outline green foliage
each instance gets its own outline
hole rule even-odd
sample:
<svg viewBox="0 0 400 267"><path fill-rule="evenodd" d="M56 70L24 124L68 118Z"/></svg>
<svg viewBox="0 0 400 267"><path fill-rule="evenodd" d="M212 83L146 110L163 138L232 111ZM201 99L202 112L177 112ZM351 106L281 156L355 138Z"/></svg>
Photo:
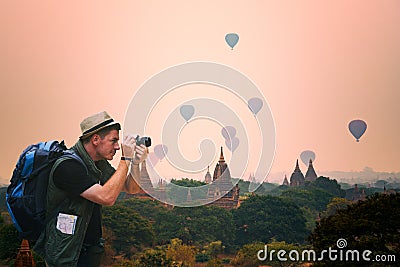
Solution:
<svg viewBox="0 0 400 267"><path fill-rule="evenodd" d="M181 230L177 232L177 237L183 240L183 242L199 246L204 246L211 242L219 240L227 247L228 251L233 247L235 238L235 228L232 213L222 208L214 206L199 206L201 207L185 208L173 208L172 213L178 218L180 218L180 224Z"/></svg>
<svg viewBox="0 0 400 267"><path fill-rule="evenodd" d="M145 246L149 246L153 244L155 234L151 224L148 220L140 216L137 212L130 208L117 204L117 205L103 208L103 218L104 226L113 232L114 236L114 240L112 240L113 246L117 252L125 254L129 256L132 252L132 248L139 249Z"/></svg>
<svg viewBox="0 0 400 267"><path fill-rule="evenodd" d="M168 247L162 246L164 247L158 246L153 249L147 249L136 258L134 266L147 267L193 267L195 259L194 254L195 254L194 249L190 247L183 244L181 240L177 239L173 239Z"/></svg>
<svg viewBox="0 0 400 267"><path fill-rule="evenodd" d="M236 267L258 267L258 266L263 264L263 262L259 261L257 257L257 252L264 249L264 243L254 242L256 243L247 244L242 247L238 252L235 257L231 262L232 265Z"/></svg>
<svg viewBox="0 0 400 267"><path fill-rule="evenodd" d="M173 179L172 178L171 183L181 186L186 187L197 187L201 186L206 185L206 183L199 181L191 179L185 178L184 178L180 180Z"/></svg>
<svg viewBox="0 0 400 267"><path fill-rule="evenodd" d="M210 256L206 251L202 251L202 252L195 255L195 261L198 262L205 262L209 261L211 257Z"/></svg>
<svg viewBox="0 0 400 267"><path fill-rule="evenodd" d="M224 248L221 241L216 241L212 242L207 246L204 248L207 249L208 254L213 258L216 258L218 255L219 254L223 252Z"/></svg>
<svg viewBox="0 0 400 267"><path fill-rule="evenodd" d="M140 267L140 265L134 261L129 260L125 259L122 259L118 261L117 260L116 264L112 265L115 267Z"/></svg>
<svg viewBox="0 0 400 267"><path fill-rule="evenodd" d="M172 179L171 183L166 186L168 198L173 201L183 203L187 202L189 188L193 188L190 191L192 199L206 199L208 190L204 183L193 179L185 178L181 180L176 180ZM193 189L194 186L197 189Z"/></svg>
<svg viewBox="0 0 400 267"><path fill-rule="evenodd" d="M272 196L280 196L281 194L289 189L290 189L290 187L285 185L279 185L279 186L273 189L267 193L265 194Z"/></svg>
<svg viewBox="0 0 400 267"><path fill-rule="evenodd" d="M5 224L5 225L0 226L0 259L5 260L15 259L16 256L18 252L21 242L21 241L18 237L18 233L14 225L9 224Z"/></svg>
<svg viewBox="0 0 400 267"><path fill-rule="evenodd" d="M121 202L118 204L127 207L139 213L142 217L147 219L151 223L155 233L155 243L160 245L168 243L172 238L178 237L178 233L181 229L181 222L182 218L178 217L170 210L163 206L157 201L138 199L133 198Z"/></svg>
<svg viewBox="0 0 400 267"><path fill-rule="evenodd" d="M222 261L220 259L214 258L207 262L206 267L223 267Z"/></svg>
<svg viewBox="0 0 400 267"><path fill-rule="evenodd" d="M255 193L259 195L263 195L268 193L278 187L279 185L271 183L265 182L261 183L255 192ZM250 181L246 181L239 179L240 180L234 179L233 180L234 182L238 181L238 185L240 189L240 196L248 195L249 193L248 188L249 190Z"/></svg>
<svg viewBox="0 0 400 267"><path fill-rule="evenodd" d="M231 262L232 265L236 267L257 267L261 265L263 266L266 265L275 267L276 266L301 266L301 259L299 256L299 261L290 261L290 257L287 261L282 261L278 260L277 255L278 251L282 250L288 253L292 251L298 251L300 256L301 253L306 247L296 245L287 243L283 241L279 242L274 240L269 243L265 245L264 243L253 243L244 245L238 252L235 257ZM262 258L265 257L265 260L259 260L257 255L260 250L262 252L258 255ZM267 246L267 255L265 255L265 250ZM284 257L288 257L287 253Z"/></svg>
<svg viewBox="0 0 400 267"><path fill-rule="evenodd" d="M33 256L35 264L36 264L36 267L46 267L46 264L44 259L33 251L32 252ZM33 247L31 244L31 248Z"/></svg>
<svg viewBox="0 0 400 267"><path fill-rule="evenodd" d="M321 251L330 247L335 247L338 239L343 238L347 241L347 249L362 251L369 250L376 254L396 255L396 259L400 259L400 194L389 195L381 194L376 194L369 198L365 201L361 201L350 206L345 209L339 209L334 215L321 219L317 226L311 235L310 240L316 251Z"/></svg>
<svg viewBox="0 0 400 267"><path fill-rule="evenodd" d="M333 180L326 177L320 176L320 177L315 180L315 181L311 183L307 183L307 186L313 188L317 188L322 190L328 193L333 196L339 197L343 197L345 196L345 192L341 188L337 181L334 178Z"/></svg>
<svg viewBox="0 0 400 267"><path fill-rule="evenodd" d="M319 177L313 182L306 182L305 186L295 187L290 187L281 193L281 197L291 201L302 207L306 207L316 211L320 212L325 210L327 205L333 197L344 197L346 193L344 190L342 190L336 180L331 180L328 178L323 177Z"/></svg>
<svg viewBox="0 0 400 267"><path fill-rule="evenodd" d="M191 246L186 245L181 242L183 241L177 238L176 238L171 240L171 244L167 246L166 255L167 259L169 259L173 262L178 263L183 266L193 267L195 260L195 251L193 247Z"/></svg>
<svg viewBox="0 0 400 267"><path fill-rule="evenodd" d="M271 253L272 255L272 261L271 259L270 261L271 257L270 254L267 260L266 258L267 264L274 267L277 266L301 266L301 252L307 247L287 243L283 241L278 242L274 240L267 244L268 252ZM297 251L299 256L299 260L291 261L288 254L292 251ZM277 254L279 250L282 250L286 252L285 256L284 257L289 260L285 262L278 259ZM272 254L272 252L273 251L275 251L275 254ZM290 256L296 257L296 255L292 255ZM263 255L259 255L261 256L265 256L264 253Z"/></svg>
<svg viewBox="0 0 400 267"><path fill-rule="evenodd" d="M223 264L229 264L231 262L231 258L223 258L222 261Z"/></svg>
<svg viewBox="0 0 400 267"><path fill-rule="evenodd" d="M306 220L306 228L308 232L310 232L314 229L316 225L316 221L319 215L319 212L315 210L313 210L307 207L300 207L300 209L303 213L304 216Z"/></svg>
<svg viewBox="0 0 400 267"><path fill-rule="evenodd" d="M138 260L138 266L145 267L168 267L172 266L172 261L168 259L164 250L158 248L156 249L148 249L143 252L140 256Z"/></svg>
<svg viewBox="0 0 400 267"><path fill-rule="evenodd" d="M267 242L272 238L279 240L284 240L291 242L303 243L308 233L308 232L305 226L306 221L300 208L291 202L281 198L269 196L256 196L251 197L241 205L238 209L233 212L236 228L236 234L237 236L236 243L242 245L256 241Z"/></svg>
<svg viewBox="0 0 400 267"><path fill-rule="evenodd" d="M163 245L168 243L172 238L178 238L182 240L184 244L195 245L201 247L207 245L211 242L219 240L226 246L228 251L234 246L235 236L235 228L232 213L224 209L213 206L204 206L189 208L181 208L177 207L170 210L161 205L157 201L134 199L122 201L117 205L126 207L137 212L142 217L150 222L154 231L156 244Z"/></svg>
<svg viewBox="0 0 400 267"><path fill-rule="evenodd" d="M327 208L323 215L325 216L325 217L334 215L338 210L346 209L348 206L352 204L352 202L344 198L333 198L329 204L328 203Z"/></svg>
<svg viewBox="0 0 400 267"><path fill-rule="evenodd" d="M6 198L7 187L1 187L0 190L0 200L1 198L0 205L0 212L3 211L7 211L6 202L5 200Z"/></svg>

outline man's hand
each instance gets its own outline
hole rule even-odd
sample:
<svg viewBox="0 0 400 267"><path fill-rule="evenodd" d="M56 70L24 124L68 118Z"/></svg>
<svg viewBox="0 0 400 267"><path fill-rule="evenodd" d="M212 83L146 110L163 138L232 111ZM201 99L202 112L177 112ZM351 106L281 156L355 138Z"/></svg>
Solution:
<svg viewBox="0 0 400 267"><path fill-rule="evenodd" d="M133 159L133 164L139 165L142 162L146 159L148 154L148 150L146 146L142 144L139 146L135 146L135 157Z"/></svg>
<svg viewBox="0 0 400 267"><path fill-rule="evenodd" d="M122 149L122 155L126 157L133 158L136 146L136 141L134 136L129 134L125 136L124 137L124 138L121 145Z"/></svg>

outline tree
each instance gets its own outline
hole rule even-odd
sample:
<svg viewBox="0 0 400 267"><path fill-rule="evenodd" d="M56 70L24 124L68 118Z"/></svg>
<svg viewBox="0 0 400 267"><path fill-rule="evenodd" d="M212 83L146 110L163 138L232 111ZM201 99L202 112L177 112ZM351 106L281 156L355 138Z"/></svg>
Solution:
<svg viewBox="0 0 400 267"><path fill-rule="evenodd" d="M303 243L308 233L305 224L306 221L302 212L299 207L292 202L281 198L269 196L256 196L251 197L241 205L238 209L233 211L236 230L236 243L242 245L258 241L266 243L272 238L279 240L284 240L288 242Z"/></svg>
<svg viewBox="0 0 400 267"><path fill-rule="evenodd" d="M396 259L400 259L400 194L387 195L383 194L376 194L363 201L361 201L350 206L345 209L339 209L336 213L331 216L321 219L317 226L309 238L314 248L319 252L330 247L335 248L339 239L345 239L347 244L346 249L356 250L360 251L369 250L375 255L379 254L384 255L395 255ZM364 266L370 266L367 262L363 262Z"/></svg>
<svg viewBox="0 0 400 267"><path fill-rule="evenodd" d="M206 185L206 183L192 179L184 178L180 179L182 180L173 179L172 178L171 183L181 186L186 187L197 187L201 186Z"/></svg>
<svg viewBox="0 0 400 267"><path fill-rule="evenodd" d="M147 267L172 267L172 260L168 259L164 250L159 248L155 248L157 249L148 249L146 250L140 255L138 261L137 259L138 265L136 266Z"/></svg>
<svg viewBox="0 0 400 267"><path fill-rule="evenodd" d="M186 245L181 242L183 241L177 238L176 238L171 240L171 242L166 251L166 256L168 260L169 258L172 262L176 262L183 266L192 267L194 267L193 266L195 262L195 251L193 247L191 246Z"/></svg>
<svg viewBox="0 0 400 267"><path fill-rule="evenodd" d="M182 178L184 179L178 180L173 179L170 181L172 182L167 185L167 193L169 198L174 201L182 203L187 202L188 190L188 188L195 187L197 188L195 189L190 190L192 199L196 200L205 199L207 198L207 187L204 187L205 183L195 180L186 178Z"/></svg>
<svg viewBox="0 0 400 267"><path fill-rule="evenodd" d="M306 184L311 187L318 188L328 193L333 196L339 197L343 197L345 196L345 192L338 183L336 179L330 179L326 177L321 176L318 178L313 182Z"/></svg>
<svg viewBox="0 0 400 267"><path fill-rule="evenodd" d="M326 213L325 211L324 216L331 216L335 214L338 210L345 209L350 205L352 204L352 202L344 198L333 198L329 204L327 206Z"/></svg>
<svg viewBox="0 0 400 267"><path fill-rule="evenodd" d="M160 245L167 244L172 239L179 236L178 233L181 229L181 224L182 218L173 213L173 212L160 204L160 202L146 199L137 199L134 198L122 201L118 204L127 207L135 211L142 217L147 219L151 223L155 233L155 243Z"/></svg>
<svg viewBox="0 0 400 267"><path fill-rule="evenodd" d="M224 249L224 246L223 246L221 241L218 240L218 241L211 242L208 246L204 247L207 249L209 255L213 258L217 258L218 254L222 253Z"/></svg>
<svg viewBox="0 0 400 267"><path fill-rule="evenodd" d="M235 257L231 262L232 265L236 267L258 267L258 266L263 264L263 262L258 260L257 256L257 252L264 249L264 243L258 242L254 242L256 243L247 244L242 247L238 252Z"/></svg>
<svg viewBox="0 0 400 267"><path fill-rule="evenodd" d="M235 228L232 213L229 211L219 207L213 206L199 206L201 207L185 208L176 208L171 212L180 219L181 229L177 237L182 239L184 243L188 242L193 245L202 246L209 244L211 242L219 240L226 246L228 251L234 246Z"/></svg>
<svg viewBox="0 0 400 267"><path fill-rule="evenodd" d="M21 239L18 238L18 232L14 226L15 225L9 224L5 224L1 226L0 227L0 259L5 260L15 259L15 258L17 254L21 243Z"/></svg>
<svg viewBox="0 0 400 267"><path fill-rule="evenodd" d="M115 249L118 253L125 253L128 257L133 253L132 249L140 249L144 247L152 245L154 241L154 236L155 234L151 224L148 220L142 217L135 211L127 207L118 204L116 205L103 208L103 216L104 226L111 231L114 239L112 242Z"/></svg>

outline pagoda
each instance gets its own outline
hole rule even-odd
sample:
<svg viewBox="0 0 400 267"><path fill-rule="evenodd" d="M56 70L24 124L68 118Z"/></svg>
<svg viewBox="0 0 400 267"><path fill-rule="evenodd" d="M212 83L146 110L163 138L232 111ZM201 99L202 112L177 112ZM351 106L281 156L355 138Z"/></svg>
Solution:
<svg viewBox="0 0 400 267"><path fill-rule="evenodd" d="M317 175L314 169L313 164L311 159L310 158L309 163L308 169L305 176L305 181L311 181L311 182L316 180L318 176Z"/></svg>
<svg viewBox="0 0 400 267"><path fill-rule="evenodd" d="M304 176L299 167L298 161L297 159L295 169L292 174L290 178L290 185L291 187L300 186L304 185L305 181L305 180Z"/></svg>
<svg viewBox="0 0 400 267"><path fill-rule="evenodd" d="M234 187L232 180L229 168L224 159L223 149L221 146L221 151L220 158L215 168L212 182L209 186L208 192L207 196L209 201L213 201L209 205L218 206L227 209L231 209L236 208L240 205L239 200L239 192L240 190L237 183Z"/></svg>

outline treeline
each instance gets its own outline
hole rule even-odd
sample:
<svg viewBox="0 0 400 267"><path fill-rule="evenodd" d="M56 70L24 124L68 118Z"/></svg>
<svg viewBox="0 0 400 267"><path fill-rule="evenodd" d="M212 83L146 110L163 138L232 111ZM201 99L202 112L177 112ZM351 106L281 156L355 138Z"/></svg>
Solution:
<svg viewBox="0 0 400 267"><path fill-rule="evenodd" d="M272 240L291 243L306 244L310 234L320 213L325 210L327 206L333 198L342 198L345 193L340 187L335 180L321 177L301 188L279 187L270 192L276 196L255 194L248 196L236 210L227 210L214 206L204 206L188 208L176 207L172 209L164 206L158 201L135 199L124 200L111 207L105 207L103 217L105 226L110 234L110 241L116 255L123 254L129 257L147 247L162 246L168 244L172 239L177 238L187 245L194 246L201 249L213 242L218 241L222 242L225 253L236 253L243 245L255 242L267 243ZM184 180L186 186L191 180Z"/></svg>
<svg viewBox="0 0 400 267"><path fill-rule="evenodd" d="M375 251L399 255L400 225L400 194L389 195L381 194L374 195L361 202L353 202L344 198L346 193L335 180L321 177L314 182L309 182L300 187L279 186L268 191L264 189L264 194L247 194L237 210L227 210L214 206L204 206L188 208L168 207L157 201L137 199L120 200L116 205L103 208L104 234L106 241L106 261L109 266L118 262L124 266L193 266L193 262L207 262L209 266L222 266L223 262L236 266L256 266L260 265L289 266L292 262L287 265L276 261L267 263L257 260L256 253L267 244L270 248L303 250L313 248L318 251L334 246L339 238L346 238L353 249L371 246ZM20 242L17 238L15 228L0 219L0 259L14 259ZM220 257L227 254L232 255L230 259ZM183 183L190 183L189 179Z"/></svg>

